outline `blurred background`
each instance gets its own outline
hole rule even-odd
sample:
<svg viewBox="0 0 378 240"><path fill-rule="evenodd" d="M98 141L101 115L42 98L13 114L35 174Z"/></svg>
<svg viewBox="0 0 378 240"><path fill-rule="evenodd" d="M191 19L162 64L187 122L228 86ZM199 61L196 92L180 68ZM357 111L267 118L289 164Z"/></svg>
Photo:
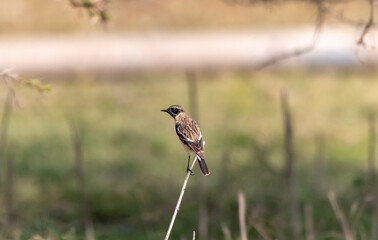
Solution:
<svg viewBox="0 0 378 240"><path fill-rule="evenodd" d="M374 0L300 0L292 1L270 0L111 0L54 0L1 0L0 5L0 211L1 239L164 239L186 172L187 155L176 137L173 119L159 110L178 103L199 123L206 143L206 160L212 174L204 178L196 164L172 231L171 239L192 239L193 229L197 239L259 239L263 240L378 239L378 209L376 167L376 114L378 106L378 79L374 13L378 6Z"/></svg>

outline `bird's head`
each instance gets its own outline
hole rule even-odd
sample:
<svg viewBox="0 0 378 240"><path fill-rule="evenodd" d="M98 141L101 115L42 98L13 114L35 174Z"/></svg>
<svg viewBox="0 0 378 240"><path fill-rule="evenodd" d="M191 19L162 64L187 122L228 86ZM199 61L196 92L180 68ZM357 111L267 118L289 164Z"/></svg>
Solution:
<svg viewBox="0 0 378 240"><path fill-rule="evenodd" d="M174 118L176 118L179 114L184 112L184 110L181 106L177 105L173 105L171 106L166 109L160 110L167 113L173 117Z"/></svg>

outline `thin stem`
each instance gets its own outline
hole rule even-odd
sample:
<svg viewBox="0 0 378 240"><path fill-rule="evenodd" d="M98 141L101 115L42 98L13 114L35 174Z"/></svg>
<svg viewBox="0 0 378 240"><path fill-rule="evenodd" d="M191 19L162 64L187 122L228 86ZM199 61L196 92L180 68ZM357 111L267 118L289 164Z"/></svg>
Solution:
<svg viewBox="0 0 378 240"><path fill-rule="evenodd" d="M0 158L5 158L5 154L4 153L6 149L7 140L10 117L12 112L12 104L13 100L12 95L9 91L4 106L4 108L3 113L0 125L0 151L1 153Z"/></svg>
<svg viewBox="0 0 378 240"><path fill-rule="evenodd" d="M341 210L337 202L335 194L333 191L330 191L328 195L328 197L334 212L338 220L340 221L343 232L346 240L352 240L354 239L348 223L343 212Z"/></svg>
<svg viewBox="0 0 378 240"><path fill-rule="evenodd" d="M224 223L222 223L221 226L222 231L224 235L224 239L227 240L232 240L231 232L229 227Z"/></svg>
<svg viewBox="0 0 378 240"><path fill-rule="evenodd" d="M75 165L76 175L79 188L80 200L82 214L83 222L85 229L85 240L95 240L95 235L94 228L92 220L90 213L88 201L87 197L85 179L84 175L83 158L82 143L83 145L83 130L79 124L76 124L72 119L71 126L71 133L72 143L74 151Z"/></svg>
<svg viewBox="0 0 378 240"><path fill-rule="evenodd" d="M288 95L285 91L281 91L281 103L283 119L284 137L284 142L286 166L286 174L288 190L288 197L290 204L290 216L292 232L293 239L297 240L302 238L300 236L301 230L301 225L299 211L299 207L297 189L297 180L295 170L295 163L294 142L294 138L293 123L291 115L290 108L288 101Z"/></svg>
<svg viewBox="0 0 378 240"><path fill-rule="evenodd" d="M272 240L272 239L267 233L267 231L266 231L261 223L252 223L252 228L253 226L256 230L261 236L264 240Z"/></svg>
<svg viewBox="0 0 378 240"><path fill-rule="evenodd" d="M305 222L306 236L306 240L315 240L315 235L313 217L313 207L311 203L306 203L305 206Z"/></svg>
<svg viewBox="0 0 378 240"><path fill-rule="evenodd" d="M176 207L171 220L167 233L165 237L165 240L168 240L172 229L175 221L176 216L179 210L181 203L186 187L188 181L190 176L191 171L188 171L184 182L182 187L180 195L178 201L176 205ZM197 156L196 156L193 161L191 167L190 165L190 170L192 170L197 159Z"/></svg>
<svg viewBox="0 0 378 240"><path fill-rule="evenodd" d="M246 219L246 213L247 209L246 205L246 201L244 193L241 191L239 191L238 194L239 215L239 223L241 240L248 240L247 234Z"/></svg>

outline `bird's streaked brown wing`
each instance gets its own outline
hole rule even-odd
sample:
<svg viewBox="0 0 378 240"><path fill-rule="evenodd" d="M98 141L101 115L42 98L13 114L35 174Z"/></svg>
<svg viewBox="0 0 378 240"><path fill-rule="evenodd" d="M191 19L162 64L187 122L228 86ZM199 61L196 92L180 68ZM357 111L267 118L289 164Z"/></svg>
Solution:
<svg viewBox="0 0 378 240"><path fill-rule="evenodd" d="M193 120L189 118L186 118L181 121L176 123L176 132L182 142L188 146L202 159L204 159L203 142L202 136L199 128L197 123Z"/></svg>

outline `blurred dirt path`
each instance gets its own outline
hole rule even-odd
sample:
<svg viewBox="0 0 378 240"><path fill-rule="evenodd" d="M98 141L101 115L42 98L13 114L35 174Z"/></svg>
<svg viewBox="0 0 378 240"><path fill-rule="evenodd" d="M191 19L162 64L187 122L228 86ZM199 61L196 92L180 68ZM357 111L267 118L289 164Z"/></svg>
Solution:
<svg viewBox="0 0 378 240"><path fill-rule="evenodd" d="M205 32L153 33L148 33L141 35L101 35L79 36L0 36L0 69L14 68L19 72L28 72L67 73L91 71L100 72L123 72L153 70L213 69L222 68L249 68L255 66L273 55L289 51L305 46L311 41L313 34L313 29L309 27L298 29L227 31L220 32L210 31ZM334 28L336 29L325 29L315 50L308 54L287 61L277 66L284 67L303 66L312 67L335 66L347 67L361 65L360 59L370 64L377 63L378 59L377 50L368 50L357 47L355 43L360 31L356 30Z"/></svg>

